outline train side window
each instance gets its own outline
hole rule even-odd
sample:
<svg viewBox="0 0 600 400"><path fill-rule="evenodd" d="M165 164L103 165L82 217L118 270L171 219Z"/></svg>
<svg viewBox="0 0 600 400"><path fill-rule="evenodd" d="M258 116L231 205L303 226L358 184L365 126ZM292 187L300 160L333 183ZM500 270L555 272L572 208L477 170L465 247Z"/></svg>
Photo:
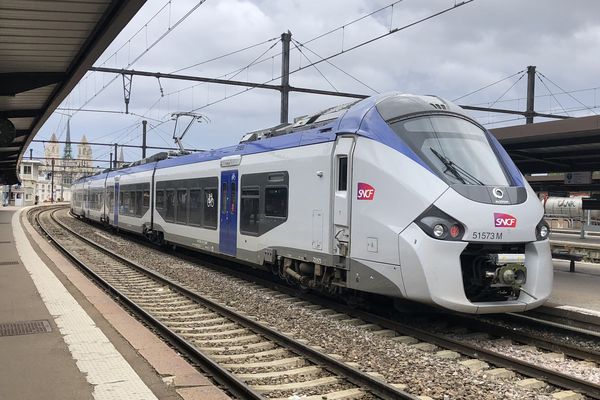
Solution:
<svg viewBox="0 0 600 400"><path fill-rule="evenodd" d="M112 210L114 210L114 188L111 189L108 194L108 198L109 208Z"/></svg>
<svg viewBox="0 0 600 400"><path fill-rule="evenodd" d="M189 225L201 226L202 222L202 191L199 189L191 189L189 195Z"/></svg>
<svg viewBox="0 0 600 400"><path fill-rule="evenodd" d="M135 216L137 211L136 210L137 201L136 200L137 196L137 192L133 191L132 191L130 192L129 193L129 206L126 214L131 216Z"/></svg>
<svg viewBox="0 0 600 400"><path fill-rule="evenodd" d="M285 187L266 187L265 190L265 215L269 217L287 218L288 210L288 189Z"/></svg>
<svg viewBox="0 0 600 400"><path fill-rule="evenodd" d="M217 219L218 213L217 209L218 199L218 188L206 188L204 191L203 214L203 227L207 228L216 229L217 227Z"/></svg>
<svg viewBox="0 0 600 400"><path fill-rule="evenodd" d="M143 193L143 206L146 210L149 206L150 200L150 195L149 190L144 190Z"/></svg>
<svg viewBox="0 0 600 400"><path fill-rule="evenodd" d="M226 213L226 209L227 189L227 183L225 182L223 182L221 188L221 213L224 214Z"/></svg>
<svg viewBox="0 0 600 400"><path fill-rule="evenodd" d="M156 209L159 210L163 210L165 207L165 195L164 191L160 190L159 189L156 193Z"/></svg>
<svg viewBox="0 0 600 400"><path fill-rule="evenodd" d="M143 201L143 192L141 191L136 191L135 208L135 215L139 217L140 217L144 214Z"/></svg>
<svg viewBox="0 0 600 400"><path fill-rule="evenodd" d="M181 189L177 191L177 211L176 215L177 223L183 224L187 224L187 215L188 197L188 193L187 189Z"/></svg>
<svg viewBox="0 0 600 400"><path fill-rule="evenodd" d="M129 208L130 193L123 190L120 194L120 202L119 213L124 215L128 214Z"/></svg>
<svg viewBox="0 0 600 400"><path fill-rule="evenodd" d="M338 158L338 191L347 191L348 169L348 156L342 156Z"/></svg>
<svg viewBox="0 0 600 400"><path fill-rule="evenodd" d="M166 209L165 220L169 222L174 222L175 218L175 191L173 190L167 190L166 193Z"/></svg>
<svg viewBox="0 0 600 400"><path fill-rule="evenodd" d="M259 215L260 191L259 187L242 187L241 190L240 219L240 232L253 235L259 233Z"/></svg>

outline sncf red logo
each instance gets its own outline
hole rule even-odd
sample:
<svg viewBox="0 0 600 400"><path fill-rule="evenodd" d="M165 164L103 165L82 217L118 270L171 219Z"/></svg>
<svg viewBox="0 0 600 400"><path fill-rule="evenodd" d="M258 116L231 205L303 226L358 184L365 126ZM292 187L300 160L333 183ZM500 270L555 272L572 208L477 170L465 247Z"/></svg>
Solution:
<svg viewBox="0 0 600 400"><path fill-rule="evenodd" d="M517 219L511 215L502 213L494 213L494 217L495 227L515 228L516 227Z"/></svg>
<svg viewBox="0 0 600 400"><path fill-rule="evenodd" d="M366 183L364 183L358 182L357 200L373 200L374 198L375 193L375 189L370 185Z"/></svg>

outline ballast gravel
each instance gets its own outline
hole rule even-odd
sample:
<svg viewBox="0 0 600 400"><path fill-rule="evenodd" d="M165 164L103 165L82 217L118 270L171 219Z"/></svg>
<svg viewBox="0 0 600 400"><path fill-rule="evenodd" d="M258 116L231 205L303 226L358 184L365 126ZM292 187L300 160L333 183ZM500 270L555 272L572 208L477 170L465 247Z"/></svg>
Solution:
<svg viewBox="0 0 600 400"><path fill-rule="evenodd" d="M379 336L370 331L324 315L294 300L278 295L252 284L177 257L139 244L119 236L113 236L107 241L105 231L68 216L66 210L57 213L61 220L77 231L117 253L137 262L224 304L266 323L281 332L289 332L297 339L302 339L312 346L321 346L325 353L339 355L345 362L355 362L360 370L381 374L387 382L406 385L406 391L414 395L446 400L451 399L481 400L512 399L552 399L551 394L558 389L550 387L532 390L517 387L516 382L525 377L517 377L505 380L491 380L485 370L473 371L459 364L465 357L450 360L437 357L435 353L421 351L390 337ZM280 395L292 396L291 392Z"/></svg>

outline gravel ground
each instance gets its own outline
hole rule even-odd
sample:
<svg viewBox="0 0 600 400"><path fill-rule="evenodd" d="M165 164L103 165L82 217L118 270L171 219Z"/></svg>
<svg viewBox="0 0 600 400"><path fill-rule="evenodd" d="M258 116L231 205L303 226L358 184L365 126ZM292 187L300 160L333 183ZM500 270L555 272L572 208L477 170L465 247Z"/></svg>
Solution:
<svg viewBox="0 0 600 400"><path fill-rule="evenodd" d="M533 333L542 339L549 339L569 344L575 345L582 350L586 350L600 352L600 340L590 340L575 332L571 332L567 334L562 333L558 330L545 329L541 328L538 329L528 326L526 322L520 325L511 325L508 322L497 319L482 318L482 320L487 321L493 324L503 326L518 331L526 333Z"/></svg>
<svg viewBox="0 0 600 400"><path fill-rule="evenodd" d="M450 338L469 343L532 363L542 365L547 368L575 376L581 379L600 384L600 368L595 364L567 357L563 355L539 349L532 346L515 344L505 338L495 339L477 335L473 336L471 332L460 329L448 328L446 324L432 326L425 321L419 321L418 326L423 329L428 328L435 332L446 334ZM598 343L580 337L575 333L571 336L544 329L537 330L525 325L511 325L506 322L495 319L481 318L485 321L520 332L532 333L541 339L550 339L568 344L575 345L582 350L599 351L600 347Z"/></svg>
<svg viewBox="0 0 600 400"><path fill-rule="evenodd" d="M547 368L562 372L600 385L600 367L591 368L589 364L582 363L581 361L567 358L560 354L541 351L530 346L522 346L510 344L505 340L472 340L470 341L482 347L526 361L538 364L543 365Z"/></svg>
<svg viewBox="0 0 600 400"><path fill-rule="evenodd" d="M474 372L456 362L466 358L455 360L441 359L434 354L418 350L389 338L376 336L371 332L344 322L330 319L325 315L320 315L296 302L274 295L267 291L257 289L256 285L240 281L218 272L138 244L123 238L112 236L107 241L107 233L66 215L66 210L61 215L66 223L103 245L150 268L223 303L269 324L281 332L289 332L296 338L306 340L310 345L322 347L326 353L340 355L344 361L356 362L361 370L379 373L390 383L401 383L407 385L407 391L416 395L426 395L436 399L467 399L471 400L494 399L551 399L552 388L534 390L522 389L514 384L521 378L493 381L489 380L485 370ZM293 393L281 393L288 396Z"/></svg>

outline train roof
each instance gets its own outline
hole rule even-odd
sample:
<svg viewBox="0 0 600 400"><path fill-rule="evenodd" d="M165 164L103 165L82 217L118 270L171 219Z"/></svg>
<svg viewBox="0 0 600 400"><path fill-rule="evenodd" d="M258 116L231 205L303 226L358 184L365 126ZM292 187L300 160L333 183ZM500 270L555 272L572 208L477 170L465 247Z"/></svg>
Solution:
<svg viewBox="0 0 600 400"><path fill-rule="evenodd" d="M346 133L351 132L378 140L378 138L367 130L361 130L361 125L368 112L375 106L385 121L399 117L434 112L441 113L466 114L459 106L435 96L422 96L393 92L374 96L327 109L314 114L296 118L293 123L280 124L273 127L244 134L239 144L223 148L188 154L177 152L162 152L131 164L121 169L112 170L88 177L80 178L75 184L104 178L130 174L154 169L154 164L158 162L157 169L202 162L271 151L333 141L336 139L338 133Z"/></svg>

